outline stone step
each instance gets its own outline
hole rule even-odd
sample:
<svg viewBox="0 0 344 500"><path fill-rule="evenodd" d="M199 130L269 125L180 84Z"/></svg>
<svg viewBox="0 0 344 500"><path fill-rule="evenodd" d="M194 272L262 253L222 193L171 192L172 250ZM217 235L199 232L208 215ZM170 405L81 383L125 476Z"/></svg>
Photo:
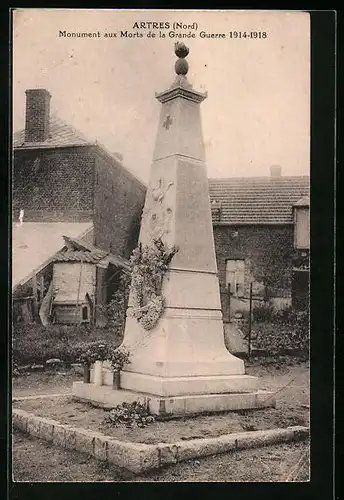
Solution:
<svg viewBox="0 0 344 500"><path fill-rule="evenodd" d="M115 390L111 387L107 386L97 386L91 383L87 384L80 382L74 382L73 387L73 398L83 401L89 402L96 406L107 408L112 408L124 402L129 402L137 401L148 405L150 414L163 417L171 416L175 417L205 413L211 413L249 409L256 409L268 407L275 407L276 403L274 393L266 391L257 391L248 393L214 394L187 395L172 397L166 397L151 395L133 391L123 390Z"/></svg>

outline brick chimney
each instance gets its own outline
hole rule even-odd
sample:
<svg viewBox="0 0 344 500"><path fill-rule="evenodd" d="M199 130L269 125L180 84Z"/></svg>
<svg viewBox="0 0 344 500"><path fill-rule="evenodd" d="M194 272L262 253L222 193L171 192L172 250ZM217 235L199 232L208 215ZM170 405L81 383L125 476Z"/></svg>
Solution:
<svg viewBox="0 0 344 500"><path fill-rule="evenodd" d="M25 142L43 142L48 138L49 130L50 103L51 95L47 90L43 89L29 89L25 91L26 95L26 105L25 128Z"/></svg>
<svg viewBox="0 0 344 500"><path fill-rule="evenodd" d="M280 166L275 165L270 167L270 177L273 178L280 178L282 174L282 171Z"/></svg>

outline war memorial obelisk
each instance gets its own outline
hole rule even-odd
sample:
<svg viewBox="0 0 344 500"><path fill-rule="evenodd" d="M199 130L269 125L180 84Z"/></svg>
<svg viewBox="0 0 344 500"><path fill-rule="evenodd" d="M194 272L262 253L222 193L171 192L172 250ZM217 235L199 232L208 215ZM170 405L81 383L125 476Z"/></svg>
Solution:
<svg viewBox="0 0 344 500"><path fill-rule="evenodd" d="M162 411L169 413L192 413L200 411L219 411L228 409L251 408L262 405L263 398L257 390L258 378L245 375L244 362L228 352L225 345L209 195L200 112L200 104L207 97L206 93L197 92L187 80L188 64L185 58L190 50L183 44L176 44L175 51L178 58L175 64L176 79L170 88L156 95L157 100L162 104L150 176L142 218L139 240L142 245L150 245L154 238L160 238L166 246L178 248L165 275L162 289L165 300L164 313L155 327L147 333L131 313L131 299L129 303L124 339L124 344L132 348L131 363L121 373L121 388L160 397Z"/></svg>
<svg viewBox="0 0 344 500"><path fill-rule="evenodd" d="M256 408L275 405L275 399L270 393L258 390L258 378L246 375L243 361L229 353L225 346L222 314L216 261L200 111L200 104L208 96L195 90L187 80L188 64L186 60L189 50L184 44L176 44L175 51L178 58L175 64L176 77L171 87L155 96L162 105L148 187L142 216L139 243L148 247L158 238L168 247L177 247L178 251L173 257L163 278L162 289L165 305L163 313L156 325L147 331L133 315L133 294L130 293L123 345L130 349L130 363L121 371L120 382L121 390L112 390L111 372L103 373L103 386L98 387L80 382L73 383L74 397L110 407L125 401L139 400L148 402L151 414L179 416L201 413Z"/></svg>

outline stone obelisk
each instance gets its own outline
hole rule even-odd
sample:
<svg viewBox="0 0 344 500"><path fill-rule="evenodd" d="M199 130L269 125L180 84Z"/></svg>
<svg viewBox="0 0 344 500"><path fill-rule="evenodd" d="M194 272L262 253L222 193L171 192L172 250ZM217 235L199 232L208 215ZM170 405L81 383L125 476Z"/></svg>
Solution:
<svg viewBox="0 0 344 500"><path fill-rule="evenodd" d="M158 397L165 403L160 408L162 412L183 414L201 411L234 409L259 406L256 378L245 375L244 362L228 352L225 346L217 269L201 122L200 105L207 95L194 90L187 79L188 64L185 58L190 50L183 44L176 44L175 52L178 58L175 65L176 79L170 88L156 95L157 100L162 104L150 176L142 218L139 240L142 245L151 245L154 238L160 238L169 247L176 246L179 250L174 256L165 275L162 290L165 301L164 314L152 330L146 331L131 314L132 300L129 300L124 342L131 350L131 363L121 373L121 388Z"/></svg>

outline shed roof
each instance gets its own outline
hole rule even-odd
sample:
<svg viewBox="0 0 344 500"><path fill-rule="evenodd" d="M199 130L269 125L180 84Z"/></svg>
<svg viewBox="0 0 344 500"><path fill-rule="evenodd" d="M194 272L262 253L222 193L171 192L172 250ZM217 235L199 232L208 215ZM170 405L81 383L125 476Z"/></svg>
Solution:
<svg viewBox="0 0 344 500"><path fill-rule="evenodd" d="M282 176L280 177L258 177L209 179L209 192L211 202L218 202L212 205L213 211L213 222L217 224L229 225L254 224L293 224L292 206L301 198L309 195L309 189L310 183L309 176ZM220 219L216 214L220 206Z"/></svg>
<svg viewBox="0 0 344 500"><path fill-rule="evenodd" d="M77 238L73 238L64 236L67 248L60 251L54 258L54 262L79 262L81 261L94 264L102 264L106 266L109 264L119 267L130 269L129 261L120 256L91 245Z"/></svg>
<svg viewBox="0 0 344 500"><path fill-rule="evenodd" d="M83 261L85 263L97 264L100 260L101 261L108 253L102 250L86 251L76 250L78 251L70 250L62 251L57 254L54 258L54 262L79 262Z"/></svg>
<svg viewBox="0 0 344 500"><path fill-rule="evenodd" d="M47 223L25 222L21 225L17 224L12 224L12 289L21 284L25 283L37 269L52 258L64 245L63 235L67 235L70 237L82 237L84 233L90 230L93 226L92 222L79 223L51 222Z"/></svg>

